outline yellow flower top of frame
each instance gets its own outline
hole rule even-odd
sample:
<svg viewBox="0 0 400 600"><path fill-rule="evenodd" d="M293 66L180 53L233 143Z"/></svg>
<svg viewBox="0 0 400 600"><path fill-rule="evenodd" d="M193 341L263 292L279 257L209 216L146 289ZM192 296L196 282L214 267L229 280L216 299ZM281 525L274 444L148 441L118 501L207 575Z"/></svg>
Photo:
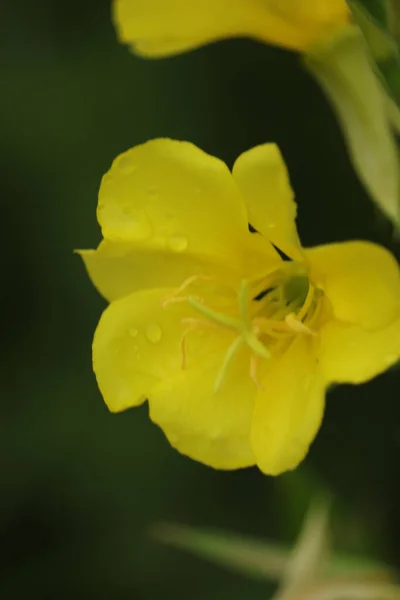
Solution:
<svg viewBox="0 0 400 600"><path fill-rule="evenodd" d="M394 257L382 247L363 241L329 244L307 249L301 246L295 225L296 207L284 162L275 143L258 146L239 156L231 173L225 164L189 143L159 138L133 148L119 156L101 182L97 215L104 238L96 250L80 251L93 283L110 303L99 321L93 344L93 363L98 385L111 412L139 405L148 398L151 419L162 428L171 444L181 452L214 468L233 469L255 465L268 475L294 468L304 457L322 421L326 388L333 382L363 383L400 360L400 269Z"/></svg>
<svg viewBox="0 0 400 600"><path fill-rule="evenodd" d="M349 11L345 0L113 0L113 19L121 41L128 44L139 54L151 57L157 57L175 54L195 48L207 43L230 37L250 37L299 51L303 51L323 37L331 34L349 21Z"/></svg>

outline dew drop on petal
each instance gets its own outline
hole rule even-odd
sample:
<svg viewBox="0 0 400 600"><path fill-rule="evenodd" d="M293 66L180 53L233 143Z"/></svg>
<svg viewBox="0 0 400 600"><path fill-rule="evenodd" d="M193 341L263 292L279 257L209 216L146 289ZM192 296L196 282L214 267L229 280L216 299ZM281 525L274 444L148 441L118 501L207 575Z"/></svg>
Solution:
<svg viewBox="0 0 400 600"><path fill-rule="evenodd" d="M137 337L138 333L138 329L133 327L131 327L128 331L129 336L133 338Z"/></svg>
<svg viewBox="0 0 400 600"><path fill-rule="evenodd" d="M119 171L123 174L129 174L133 172L136 168L136 165L129 154L122 154L117 160L117 167Z"/></svg>
<svg viewBox="0 0 400 600"><path fill-rule="evenodd" d="M146 329L146 337L150 342L155 344L159 342L160 341L162 336L162 332L161 328L158 324L154 323L149 323Z"/></svg>
<svg viewBox="0 0 400 600"><path fill-rule="evenodd" d="M171 250L175 252L182 252L187 249L188 243L188 239L182 236L172 236L168 241L168 245L170 249Z"/></svg>
<svg viewBox="0 0 400 600"><path fill-rule="evenodd" d="M150 200L154 200L158 198L158 193L156 188L149 188L148 191L148 197Z"/></svg>
<svg viewBox="0 0 400 600"><path fill-rule="evenodd" d="M151 224L145 210L132 210L131 206L127 204L126 209L122 208L122 221L121 225L134 240L143 240L148 238L151 236L152 230Z"/></svg>

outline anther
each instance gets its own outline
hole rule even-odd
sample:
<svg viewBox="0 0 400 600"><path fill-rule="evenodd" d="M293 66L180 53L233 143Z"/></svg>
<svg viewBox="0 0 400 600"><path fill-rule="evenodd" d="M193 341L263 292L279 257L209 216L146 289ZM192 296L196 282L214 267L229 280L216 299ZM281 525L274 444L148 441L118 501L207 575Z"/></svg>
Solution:
<svg viewBox="0 0 400 600"><path fill-rule="evenodd" d="M164 299L161 304L162 308L164 308L171 304L178 302L182 302L187 300L187 296L181 296L182 292L183 292L191 285L197 281L212 281L216 278L212 276L200 275L193 275L186 279L175 291L172 295ZM196 296L192 296L202 302L202 298Z"/></svg>
<svg viewBox="0 0 400 600"><path fill-rule="evenodd" d="M182 335L180 339L181 357L182 357L181 366L182 370L185 370L187 365L186 356L186 339L188 334L192 332L197 330L201 330L204 328L219 329L219 326L217 324L199 319L190 317L181 319L181 324L187 326Z"/></svg>
<svg viewBox="0 0 400 600"><path fill-rule="evenodd" d="M300 333L304 333L313 336L317 336L317 333L311 329L301 321L298 318L294 313L290 313L285 317L285 321L290 328L295 332Z"/></svg>
<svg viewBox="0 0 400 600"><path fill-rule="evenodd" d="M162 308L166 308L168 306L172 304L186 302L190 299L189 298L188 296L177 296L174 294L162 300L161 305ZM191 296L200 302L203 302L203 298L199 296Z"/></svg>

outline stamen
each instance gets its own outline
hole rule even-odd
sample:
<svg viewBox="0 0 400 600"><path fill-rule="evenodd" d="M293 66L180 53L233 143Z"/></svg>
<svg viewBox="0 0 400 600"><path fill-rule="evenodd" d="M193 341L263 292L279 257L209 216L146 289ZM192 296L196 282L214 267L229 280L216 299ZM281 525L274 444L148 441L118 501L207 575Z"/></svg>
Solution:
<svg viewBox="0 0 400 600"><path fill-rule="evenodd" d="M182 370L186 370L186 338L188 334L199 327L203 324L197 319L191 319L182 319L181 323L183 324L187 322L188 326L183 333L180 340L181 356L182 357L181 366Z"/></svg>
<svg viewBox="0 0 400 600"><path fill-rule="evenodd" d="M263 387L258 380L257 376L257 372L259 361L259 356L254 354L251 355L250 364L250 376L253 381L258 389L262 390L264 389Z"/></svg>
<svg viewBox="0 0 400 600"><path fill-rule="evenodd" d="M189 301L187 296L177 296L173 295L166 298L161 302L161 307L164 308L172 304L185 302ZM193 296L193 298L195 298L200 302L204 301L202 300L204 299L199 296Z"/></svg>
<svg viewBox="0 0 400 600"><path fill-rule="evenodd" d="M308 323L309 326L314 326L314 325L320 316L323 305L323 303L322 299L319 299L316 303L315 309Z"/></svg>
<svg viewBox="0 0 400 600"><path fill-rule="evenodd" d="M305 333L313 336L317 336L317 333L311 329L301 321L298 318L294 313L290 313L285 317L285 321L290 328L294 331L298 333Z"/></svg>
<svg viewBox="0 0 400 600"><path fill-rule="evenodd" d="M268 334L272 333L272 330L277 330L277 331L286 333L288 332L288 328L287 324L283 321L276 319L269 319L262 317L256 317L252 322L255 327L262 333Z"/></svg>
<svg viewBox="0 0 400 600"><path fill-rule="evenodd" d="M302 307L298 313L297 313L296 317L298 321L302 321L303 319L307 314L312 304L314 297L315 290L315 286L309 280L309 286L307 295Z"/></svg>
<svg viewBox="0 0 400 600"><path fill-rule="evenodd" d="M181 353L182 359L181 366L182 370L185 370L187 365L186 358L186 338L188 334L196 330L200 330L204 328L211 328L218 329L218 325L216 325L207 321L202 321L201 319L191 318L185 318L181 320L181 324L187 324L188 326L183 333L180 340Z"/></svg>
<svg viewBox="0 0 400 600"><path fill-rule="evenodd" d="M223 380L226 374L227 369L235 354L244 340L243 335L236 337L229 347L224 358L222 365L215 382L213 391L215 395L219 390L221 386Z"/></svg>
<svg viewBox="0 0 400 600"><path fill-rule="evenodd" d="M256 283L255 288L252 289L252 296L254 300L263 292L268 289L275 288L282 283L282 274L281 267L271 272Z"/></svg>
<svg viewBox="0 0 400 600"><path fill-rule="evenodd" d="M201 275L193 275L186 279L175 291L172 295L166 298L162 302L162 307L164 308L170 304L177 302L182 302L187 300L186 296L179 295L186 290L190 285L197 281L214 281L215 277L211 276ZM203 300L197 296L193 296L201 301Z"/></svg>
<svg viewBox="0 0 400 600"><path fill-rule="evenodd" d="M211 276L201 275L195 275L191 276L185 280L183 282L176 291L176 294L180 294L182 292L193 283L197 281L215 281L215 277Z"/></svg>
<svg viewBox="0 0 400 600"><path fill-rule="evenodd" d="M268 313L275 305L281 305L283 302L283 297L282 286L276 286L270 293L264 296L261 300L257 301L257 303L253 303L253 308L255 304L255 310L253 314L258 314L264 312L266 309Z"/></svg>
<svg viewBox="0 0 400 600"><path fill-rule="evenodd" d="M185 331L182 335L180 340L181 358L181 369L184 370L186 369L186 336L188 335L189 331Z"/></svg>
<svg viewBox="0 0 400 600"><path fill-rule="evenodd" d="M238 296L239 308L240 315L242 320L246 327L246 328L250 328L249 309L249 286L247 280L242 280L241 283Z"/></svg>

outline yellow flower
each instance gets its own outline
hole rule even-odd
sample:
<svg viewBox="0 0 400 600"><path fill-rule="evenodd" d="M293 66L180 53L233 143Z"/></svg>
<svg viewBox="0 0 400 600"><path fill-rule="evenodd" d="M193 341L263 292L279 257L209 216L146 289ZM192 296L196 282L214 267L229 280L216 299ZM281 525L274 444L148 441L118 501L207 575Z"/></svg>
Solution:
<svg viewBox="0 0 400 600"><path fill-rule="evenodd" d="M345 0L114 0L113 9L114 21L121 41L132 46L135 52L148 56L162 56L176 54L223 38L248 36L267 42L302 51L324 36L329 35L349 21L349 11Z"/></svg>
<svg viewBox="0 0 400 600"><path fill-rule="evenodd" d="M118 157L102 180L97 214L104 238L97 250L80 251L92 281L110 304L101 317L93 342L93 362L98 384L110 411L120 411L149 400L150 418L161 427L172 445L184 454L216 468L233 469L257 464L266 474L277 474L294 467L302 460L322 421L326 387L332 382L364 382L394 364L400 356L400 272L394 257L383 248L364 241L331 244L308 249L302 248L295 226L296 207L284 162L275 144L265 144L247 151L238 158L231 174L225 164L187 142L157 139L131 149ZM275 247L292 259L283 261ZM249 222L257 232L249 231Z"/></svg>

